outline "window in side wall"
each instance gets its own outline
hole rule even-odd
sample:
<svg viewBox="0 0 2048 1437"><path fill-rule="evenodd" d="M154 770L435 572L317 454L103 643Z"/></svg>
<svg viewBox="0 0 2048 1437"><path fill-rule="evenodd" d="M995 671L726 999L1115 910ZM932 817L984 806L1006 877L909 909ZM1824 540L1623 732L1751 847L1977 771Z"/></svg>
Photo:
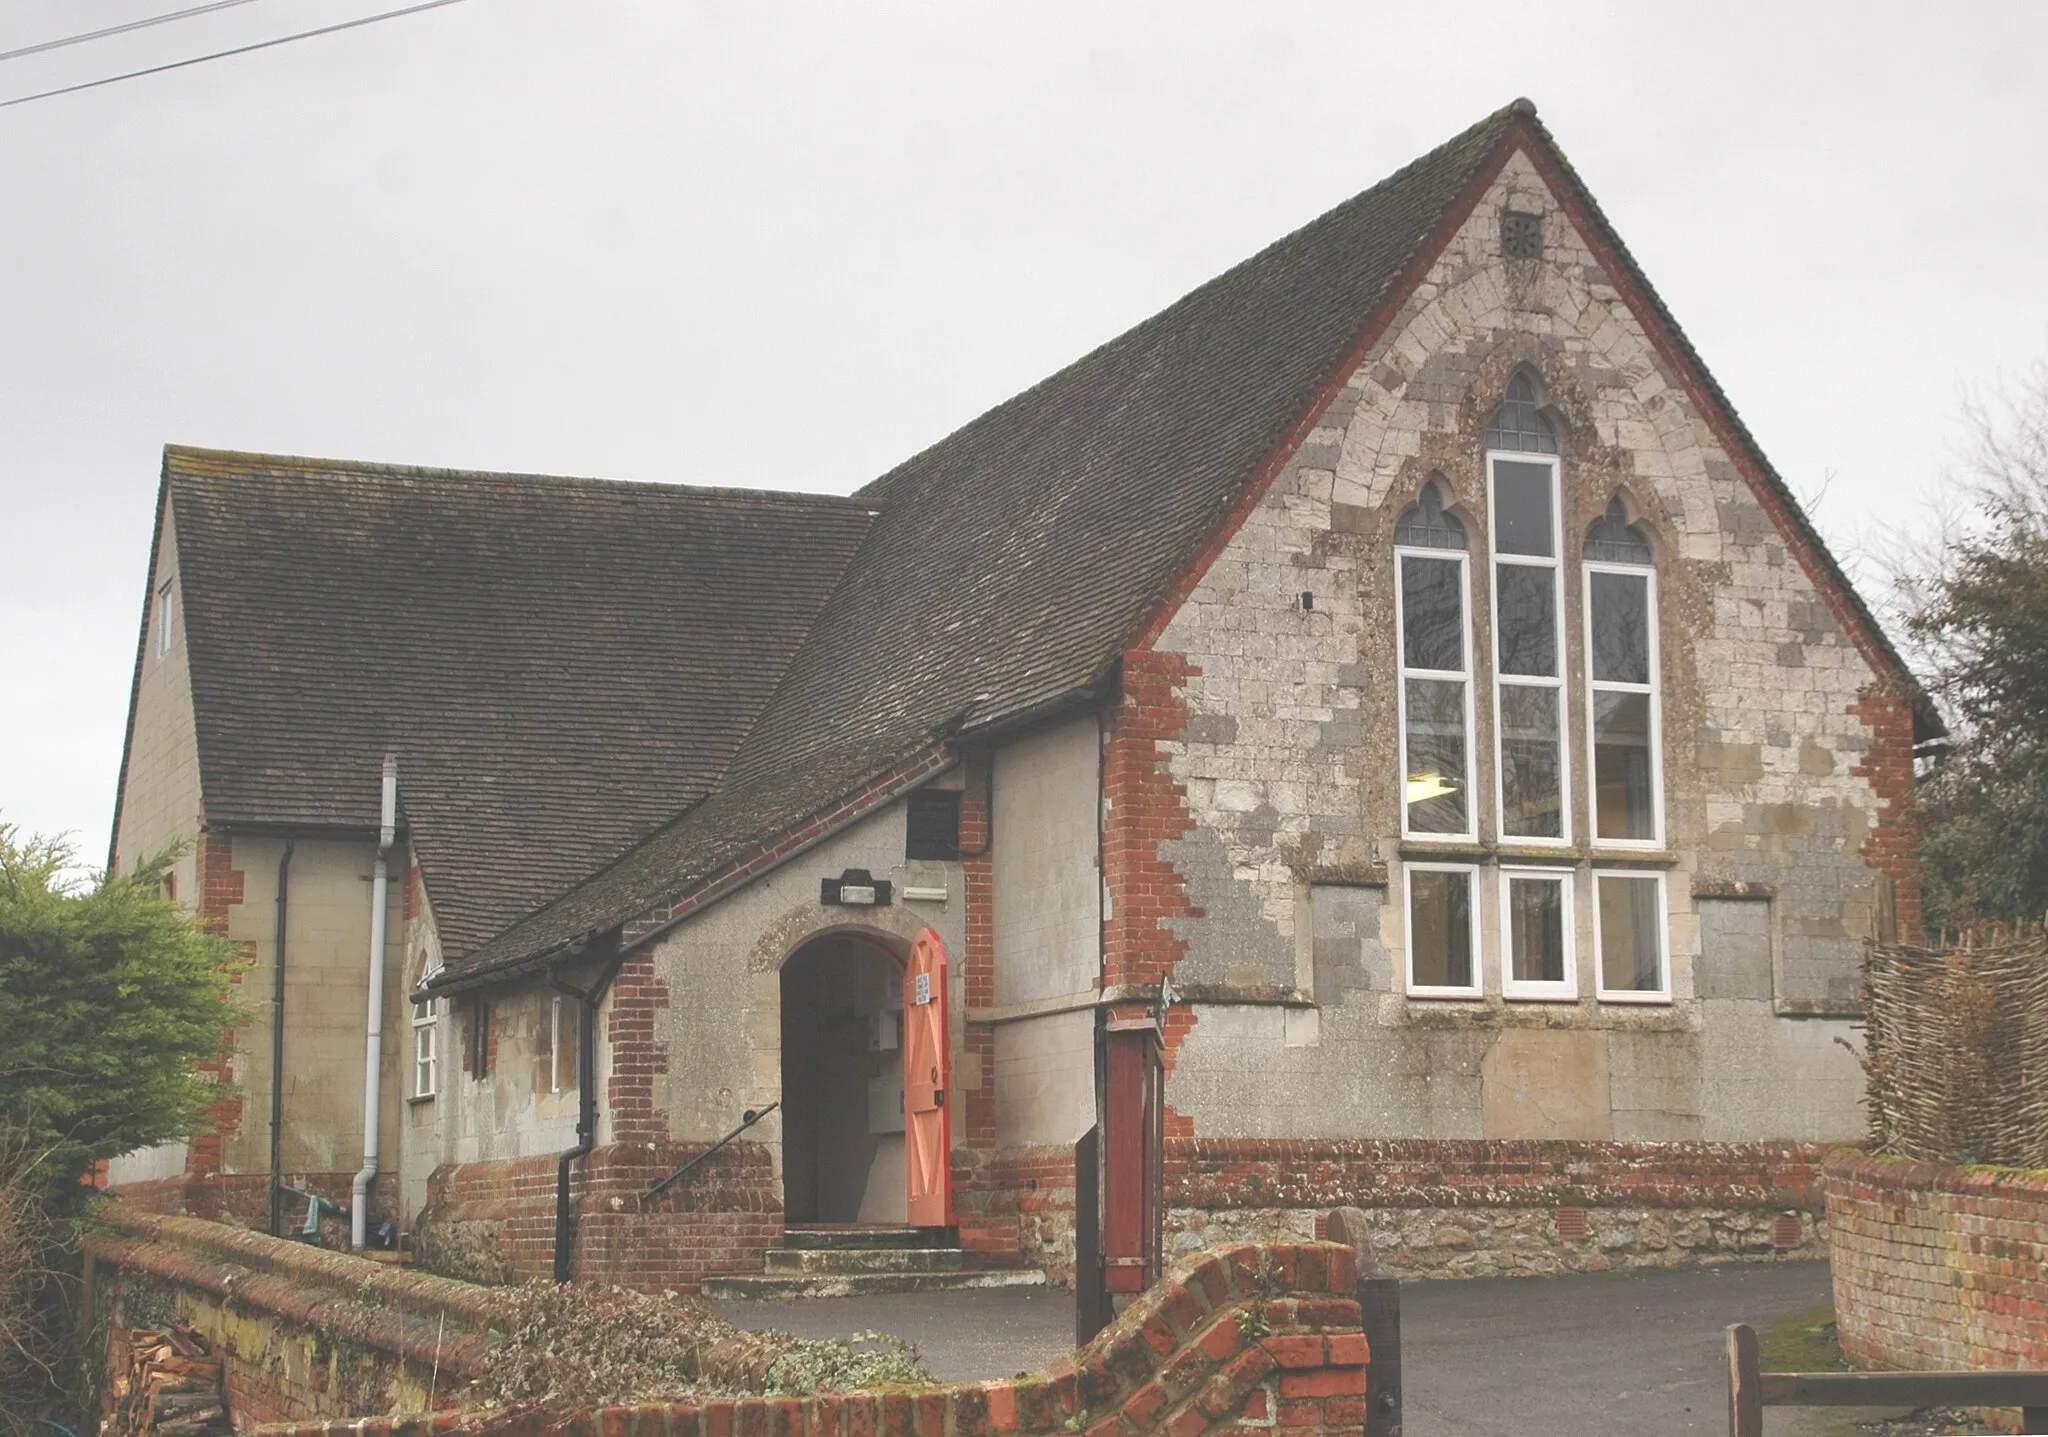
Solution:
<svg viewBox="0 0 2048 1437"><path fill-rule="evenodd" d="M469 1028L470 1043L469 1062L470 1076L476 1080L487 1080L490 1075L490 1036L491 1004L480 996L473 1003Z"/></svg>
<svg viewBox="0 0 2048 1437"><path fill-rule="evenodd" d="M166 657L172 650L175 634L175 593L173 580L166 580L157 590L155 608L156 654L159 659Z"/></svg>
<svg viewBox="0 0 2048 1437"><path fill-rule="evenodd" d="M1476 833L1472 792L1472 684L1468 612L1469 574L1464 525L1444 510L1441 489L1433 476L1395 528L1396 604L1399 664L1397 708L1400 723L1403 836L1470 840Z"/></svg>
<svg viewBox="0 0 2048 1437"><path fill-rule="evenodd" d="M577 1009L572 1000L558 996L553 998L550 1013L549 1056L549 1092L556 1093L574 1091L579 1085Z"/></svg>
<svg viewBox="0 0 2048 1437"><path fill-rule="evenodd" d="M1591 781L1596 845L1654 847L1662 840L1659 675L1656 578L1650 546L1639 530L1629 524L1618 496L1586 536L1584 570L1586 639L1589 671L1588 720L1593 752Z"/></svg>
<svg viewBox="0 0 2048 1437"><path fill-rule="evenodd" d="M1595 911L1594 932L1598 998L1612 1002L1668 1002L1670 998L1665 881L1663 874L1595 870L1593 874Z"/></svg>
<svg viewBox="0 0 2048 1437"><path fill-rule="evenodd" d="M1503 868L1499 870L1501 910L1502 994L1507 999L1546 1000L1574 1000L1577 996L1572 898L1574 871L1566 868Z"/></svg>
<svg viewBox="0 0 2048 1437"><path fill-rule="evenodd" d="M1487 463L1492 551L1497 832L1504 841L1562 845L1569 842L1570 823L1564 717L1560 472L1555 430L1536 404L1533 387L1526 376L1517 375L1489 425Z"/></svg>
<svg viewBox="0 0 2048 1437"><path fill-rule="evenodd" d="M1411 996L1470 998L1481 996L1475 892L1478 879L1476 866L1448 864L1408 864L1404 871L1407 961L1407 991Z"/></svg>
<svg viewBox="0 0 2048 1437"><path fill-rule="evenodd" d="M438 1089L438 1039L437 1000L412 1004L413 1060L413 1096L419 1098L434 1097Z"/></svg>

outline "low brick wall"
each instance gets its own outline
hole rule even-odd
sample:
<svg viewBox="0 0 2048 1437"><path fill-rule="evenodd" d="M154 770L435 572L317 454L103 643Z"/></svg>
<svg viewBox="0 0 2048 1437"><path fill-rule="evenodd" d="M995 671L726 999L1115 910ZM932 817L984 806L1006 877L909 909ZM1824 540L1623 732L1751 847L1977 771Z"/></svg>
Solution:
<svg viewBox="0 0 2048 1437"><path fill-rule="evenodd" d="M1451 1140L1192 1139L1167 1142L1168 1244L1183 1251L1226 1242L1313 1234L1318 1215L1338 1205L1365 1209L1380 1264L1402 1277L1453 1278L1816 1258L1826 1255L1819 1174L1825 1149L1818 1144Z"/></svg>
<svg viewBox="0 0 2048 1437"><path fill-rule="evenodd" d="M703 1145L624 1145L599 1147L572 1168L571 1196L576 1222L574 1274L577 1280L614 1283L649 1290L695 1291L704 1276L762 1270L765 1249L780 1242L784 1229L779 1187L766 1146L737 1141L718 1152L651 1203L642 1194L704 1150ZM550 1156L443 1166L430 1177L428 1202L413 1227L414 1249L421 1267L444 1275L487 1284L553 1274L558 1158Z"/></svg>
<svg viewBox="0 0 2048 1437"><path fill-rule="evenodd" d="M145 1213L115 1202L96 1210L94 1231L85 1239L108 1329L110 1373L125 1370L124 1331L173 1321L196 1329L222 1358L229 1408L240 1430L265 1422L441 1407L480 1370L489 1346L494 1297L488 1290L203 1220Z"/></svg>
<svg viewBox="0 0 2048 1437"><path fill-rule="evenodd" d="M269 1175L203 1173L132 1183L109 1189L109 1194L134 1211L190 1217L266 1232L269 1206ZM352 1171L286 1174L282 1225L287 1233L297 1233L305 1221L307 1202L301 1194L312 1192L344 1208L352 1201ZM372 1192L372 1214L397 1221L397 1183L388 1181ZM325 1219L322 1227L329 1237L338 1234L344 1247L347 1239L347 1223L332 1217Z"/></svg>
<svg viewBox="0 0 2048 1437"><path fill-rule="evenodd" d="M1930 1165L1843 1151L1829 1156L1824 1176L1838 1333L1843 1352L1860 1366L1913 1369L2048 1368L2048 1171Z"/></svg>
<svg viewBox="0 0 2048 1437"><path fill-rule="evenodd" d="M1369 1354L1355 1297L1356 1255L1348 1245L1306 1243L1244 1245L1208 1252L1177 1265L1164 1282L1139 1298L1087 1348L1033 1376L925 1389L617 1407L577 1413L533 1412L474 1419L460 1431L494 1437L951 1437L1049 1437L1079 1433L1091 1437L1204 1437L1279 1426L1295 1434L1360 1434L1364 1424ZM272 1437L434 1437L452 1430L445 1415L320 1424L273 1432Z"/></svg>

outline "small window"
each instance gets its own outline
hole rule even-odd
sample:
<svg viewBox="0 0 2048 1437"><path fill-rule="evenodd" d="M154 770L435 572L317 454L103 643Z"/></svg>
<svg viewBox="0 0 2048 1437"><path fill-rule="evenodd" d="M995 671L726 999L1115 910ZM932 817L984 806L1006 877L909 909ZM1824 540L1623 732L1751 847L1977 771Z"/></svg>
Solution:
<svg viewBox="0 0 2048 1437"><path fill-rule="evenodd" d="M551 1093L574 1091L579 1085L577 1010L573 1001L557 996L551 1002L547 1060L549 1089Z"/></svg>
<svg viewBox="0 0 2048 1437"><path fill-rule="evenodd" d="M1502 908L1501 929L1503 952L1502 993L1508 999L1573 1000L1577 995L1575 966L1573 961L1572 874L1569 870L1503 868L1500 872Z"/></svg>
<svg viewBox="0 0 2048 1437"><path fill-rule="evenodd" d="M1472 998L1481 996L1474 897L1477 869L1462 865L1410 864L1405 871L1407 918L1407 991L1412 996Z"/></svg>
<svg viewBox="0 0 2048 1437"><path fill-rule="evenodd" d="M414 1051L414 1072L413 1097L428 1098L436 1095L438 1088L438 1037L437 1000L412 1004L412 1024Z"/></svg>
<svg viewBox="0 0 2048 1437"><path fill-rule="evenodd" d="M469 1029L470 1043L469 1062L470 1076L476 1080L484 1080L490 1076L491 1006L487 1000L479 998L473 1004Z"/></svg>
<svg viewBox="0 0 2048 1437"><path fill-rule="evenodd" d="M1670 994L1665 935L1666 922L1663 874L1595 871L1595 944L1599 998L1604 1001L1633 1002L1668 1002Z"/></svg>
<svg viewBox="0 0 2048 1437"><path fill-rule="evenodd" d="M156 652L160 659L169 655L173 646L175 635L175 592L172 580L166 580L157 590L155 610Z"/></svg>
<svg viewBox="0 0 2048 1437"><path fill-rule="evenodd" d="M958 861L961 856L960 836L961 794L960 790L924 789L911 794L906 801L906 858L912 860Z"/></svg>

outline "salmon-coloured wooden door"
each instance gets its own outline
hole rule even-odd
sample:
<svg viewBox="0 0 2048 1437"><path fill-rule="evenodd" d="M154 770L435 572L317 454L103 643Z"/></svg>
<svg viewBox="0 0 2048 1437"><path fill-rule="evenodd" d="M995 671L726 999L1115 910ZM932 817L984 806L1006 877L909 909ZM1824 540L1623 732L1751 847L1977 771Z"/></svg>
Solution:
<svg viewBox="0 0 2048 1437"><path fill-rule="evenodd" d="M950 1082L950 1047L947 1016L947 954L941 938L928 927L918 935L904 972L904 1096L908 1223L923 1227L951 1227L953 1220L950 1164L951 1138L947 1095Z"/></svg>

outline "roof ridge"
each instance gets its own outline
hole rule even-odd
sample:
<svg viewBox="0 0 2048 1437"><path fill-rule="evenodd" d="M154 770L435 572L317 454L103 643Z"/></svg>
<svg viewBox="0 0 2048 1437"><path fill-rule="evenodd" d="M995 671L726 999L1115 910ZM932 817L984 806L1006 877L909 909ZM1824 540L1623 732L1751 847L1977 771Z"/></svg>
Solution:
<svg viewBox="0 0 2048 1437"><path fill-rule="evenodd" d="M162 453L165 476L204 478L256 477L349 480L409 480L458 485L495 481L571 490L641 494L655 493L698 498L777 501L803 505L873 511L874 505L856 495L839 495L806 490L692 484L684 481L625 479L515 471L464 469L218 449L167 443Z"/></svg>

